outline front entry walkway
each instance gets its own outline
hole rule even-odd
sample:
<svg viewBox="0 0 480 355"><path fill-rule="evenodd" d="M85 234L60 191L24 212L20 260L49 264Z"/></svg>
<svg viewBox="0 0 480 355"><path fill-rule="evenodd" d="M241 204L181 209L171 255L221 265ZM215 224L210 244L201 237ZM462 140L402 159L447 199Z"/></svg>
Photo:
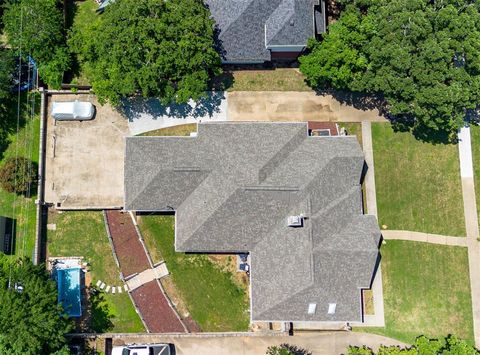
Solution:
<svg viewBox="0 0 480 355"><path fill-rule="evenodd" d="M362 121L362 137L363 149L365 156L365 161L367 165L367 170L364 182L364 186L366 199L367 213L375 216L378 220L376 196L376 192L374 170L373 143L372 144L371 121ZM381 263L379 263L372 285L373 300L374 308L374 315L364 315L364 321L363 325L367 326L384 327L385 325L384 307L383 296L383 288Z"/></svg>

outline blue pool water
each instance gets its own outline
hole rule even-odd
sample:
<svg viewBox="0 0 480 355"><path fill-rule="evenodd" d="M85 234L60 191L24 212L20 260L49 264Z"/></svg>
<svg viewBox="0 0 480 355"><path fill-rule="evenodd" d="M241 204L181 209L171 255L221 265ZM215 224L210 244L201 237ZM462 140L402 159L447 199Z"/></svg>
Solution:
<svg viewBox="0 0 480 355"><path fill-rule="evenodd" d="M82 313L81 306L81 288L80 282L81 268L69 268L67 269L56 269L56 275L58 294L58 302L61 303L65 311L69 317L80 317Z"/></svg>

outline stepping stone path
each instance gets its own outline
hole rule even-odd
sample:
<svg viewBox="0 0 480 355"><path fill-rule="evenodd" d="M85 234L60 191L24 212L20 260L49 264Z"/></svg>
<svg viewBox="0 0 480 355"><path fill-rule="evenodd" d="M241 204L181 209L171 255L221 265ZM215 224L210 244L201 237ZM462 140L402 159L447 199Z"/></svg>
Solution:
<svg viewBox="0 0 480 355"><path fill-rule="evenodd" d="M102 290L107 293L111 292L113 294L123 293L123 290L125 290L125 292L128 292L128 287L126 284L122 287L123 286L113 286L105 284L103 281L99 280L95 283L96 287Z"/></svg>

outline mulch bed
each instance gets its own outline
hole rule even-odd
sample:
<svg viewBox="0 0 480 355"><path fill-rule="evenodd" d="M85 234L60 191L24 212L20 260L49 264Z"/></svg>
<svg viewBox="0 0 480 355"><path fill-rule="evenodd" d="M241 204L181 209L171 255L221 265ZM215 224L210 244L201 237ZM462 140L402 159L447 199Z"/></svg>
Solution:
<svg viewBox="0 0 480 355"><path fill-rule="evenodd" d="M153 333L175 333L180 332L184 334L185 330L180 321L172 309L156 281L155 280L145 284L131 292L131 295L144 320L149 331Z"/></svg>
<svg viewBox="0 0 480 355"><path fill-rule="evenodd" d="M189 333L197 333L202 331L198 323L189 316L187 317L182 319L182 321L186 327Z"/></svg>
<svg viewBox="0 0 480 355"><path fill-rule="evenodd" d="M113 242L116 254L120 264L120 268L125 278L133 274L138 273L151 268L144 249L140 241L134 225L129 214L116 210L110 210L106 212L108 226Z"/></svg>

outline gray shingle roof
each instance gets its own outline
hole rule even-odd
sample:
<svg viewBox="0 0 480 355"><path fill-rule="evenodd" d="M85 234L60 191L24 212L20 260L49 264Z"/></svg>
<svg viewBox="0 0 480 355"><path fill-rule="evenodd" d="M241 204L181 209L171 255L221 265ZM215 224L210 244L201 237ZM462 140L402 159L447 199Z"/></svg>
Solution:
<svg viewBox="0 0 480 355"><path fill-rule="evenodd" d="M308 137L306 123L224 123L199 123L197 137L128 137L126 141L125 184L125 208L129 210L156 211L176 209L176 250L188 252L251 252L252 321L361 321L361 288L369 288L377 258L380 233L375 217L362 214L360 181L364 160L363 154L355 137ZM302 228L287 227L287 216L300 214L307 216ZM312 315L306 314L310 303L317 303L317 312ZM336 314L327 315L328 303L336 303Z"/></svg>
<svg viewBox="0 0 480 355"><path fill-rule="evenodd" d="M223 60L233 62L269 61L271 59L270 52L265 46L289 46L296 45L305 46L309 38L314 36L315 31L314 16L314 4L318 4L318 0L204 0L205 4L208 6L217 25L219 33L218 38Z"/></svg>

